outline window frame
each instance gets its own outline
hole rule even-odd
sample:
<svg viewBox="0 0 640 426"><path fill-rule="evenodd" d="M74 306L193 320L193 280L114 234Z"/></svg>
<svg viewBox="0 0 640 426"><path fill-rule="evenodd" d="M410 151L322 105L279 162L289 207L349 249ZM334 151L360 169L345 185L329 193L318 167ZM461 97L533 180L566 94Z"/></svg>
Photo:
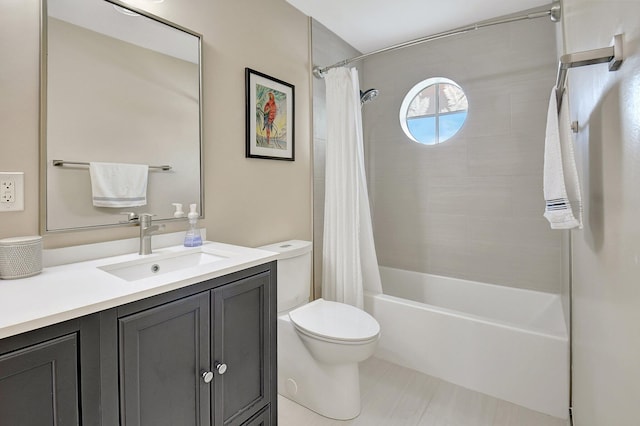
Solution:
<svg viewBox="0 0 640 426"><path fill-rule="evenodd" d="M468 99L465 92L459 84L452 80L444 77L431 77L420 82L415 85L408 91L403 100L400 108L399 115L400 123L403 131L412 141L424 145L438 145L449 140L463 128L466 121L466 116L459 129L448 138L443 140L440 139L440 117L455 114L459 114L463 111L468 115ZM467 100L467 108L463 110L440 112L440 84L447 84L452 85L461 90ZM409 108L417 96L424 90L434 85L435 109L433 114L425 114L408 117ZM429 143L418 141L409 128L408 124L410 120L425 118L429 118L433 117L435 121L435 126L434 143Z"/></svg>

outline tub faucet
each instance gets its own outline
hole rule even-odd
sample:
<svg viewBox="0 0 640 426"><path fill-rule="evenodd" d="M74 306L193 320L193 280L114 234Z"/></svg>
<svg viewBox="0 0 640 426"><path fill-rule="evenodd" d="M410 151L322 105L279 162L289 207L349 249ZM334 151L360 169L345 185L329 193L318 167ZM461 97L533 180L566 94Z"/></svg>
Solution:
<svg viewBox="0 0 640 426"><path fill-rule="evenodd" d="M138 215L132 212L125 212L121 213L127 215L126 223L138 224L140 227L140 234L139 255L145 255L152 254L151 237L152 234L165 227L165 225L152 225L152 217L155 215L148 213L142 213Z"/></svg>

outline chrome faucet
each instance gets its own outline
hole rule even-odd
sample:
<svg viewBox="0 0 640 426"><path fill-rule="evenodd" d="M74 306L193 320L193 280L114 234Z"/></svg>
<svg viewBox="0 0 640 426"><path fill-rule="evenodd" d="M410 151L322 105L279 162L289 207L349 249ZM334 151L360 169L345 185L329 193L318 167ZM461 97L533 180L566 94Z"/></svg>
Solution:
<svg viewBox="0 0 640 426"><path fill-rule="evenodd" d="M126 221L123 223L132 223L140 225L140 234L139 255L145 255L152 254L151 235L164 227L164 225L152 225L152 217L155 215L148 213L142 213L138 215L132 212L124 212L120 214L125 214L128 216Z"/></svg>
<svg viewBox="0 0 640 426"><path fill-rule="evenodd" d="M160 226L158 225L151 225L152 221L152 214L147 213L139 214L140 236L140 244L139 255L147 255L152 253L151 240L151 235L156 232L165 225Z"/></svg>

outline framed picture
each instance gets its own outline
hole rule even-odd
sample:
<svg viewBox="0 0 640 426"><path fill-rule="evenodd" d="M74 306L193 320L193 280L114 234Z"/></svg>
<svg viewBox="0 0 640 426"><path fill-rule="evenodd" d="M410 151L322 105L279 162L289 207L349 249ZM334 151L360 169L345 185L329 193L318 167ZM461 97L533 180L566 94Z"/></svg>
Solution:
<svg viewBox="0 0 640 426"><path fill-rule="evenodd" d="M295 156L294 133L294 86L246 67L245 71L246 91L246 157L293 161Z"/></svg>

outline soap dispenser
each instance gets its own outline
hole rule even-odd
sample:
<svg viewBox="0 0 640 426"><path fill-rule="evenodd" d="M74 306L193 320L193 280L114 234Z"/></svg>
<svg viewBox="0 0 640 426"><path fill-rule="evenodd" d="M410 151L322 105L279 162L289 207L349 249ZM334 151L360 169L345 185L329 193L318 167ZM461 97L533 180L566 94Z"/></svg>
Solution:
<svg viewBox="0 0 640 426"><path fill-rule="evenodd" d="M184 247L196 247L202 245L202 240L200 232L197 226L197 221L199 216L196 210L197 204L190 204L190 211L187 216L189 223L189 227L186 233L184 243Z"/></svg>
<svg viewBox="0 0 640 426"><path fill-rule="evenodd" d="M171 204L175 207L175 211L173 215L174 217L175 218L180 218L184 217L183 206L181 203L173 203Z"/></svg>

